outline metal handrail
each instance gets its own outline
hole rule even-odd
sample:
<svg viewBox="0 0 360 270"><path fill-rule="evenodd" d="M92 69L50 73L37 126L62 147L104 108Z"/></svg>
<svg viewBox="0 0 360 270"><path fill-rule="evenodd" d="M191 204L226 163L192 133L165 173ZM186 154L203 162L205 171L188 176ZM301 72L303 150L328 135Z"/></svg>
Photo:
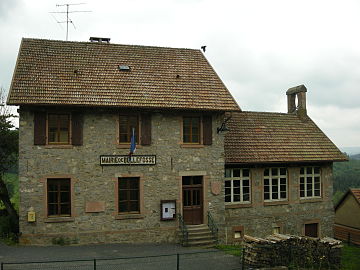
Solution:
<svg viewBox="0 0 360 270"><path fill-rule="evenodd" d="M208 220L208 226L210 230L213 235L214 239L215 239L217 243L218 241L218 228L214 220L214 219L211 214L209 210L207 214Z"/></svg>
<svg viewBox="0 0 360 270"><path fill-rule="evenodd" d="M181 244L184 246L188 244L188 230L183 218L181 214L178 214L179 226L180 229L182 234Z"/></svg>

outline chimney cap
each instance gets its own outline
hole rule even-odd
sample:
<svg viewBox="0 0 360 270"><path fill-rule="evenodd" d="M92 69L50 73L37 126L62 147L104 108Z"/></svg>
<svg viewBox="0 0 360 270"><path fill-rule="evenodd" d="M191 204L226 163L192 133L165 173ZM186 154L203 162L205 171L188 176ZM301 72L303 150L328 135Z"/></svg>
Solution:
<svg viewBox="0 0 360 270"><path fill-rule="evenodd" d="M91 37L90 36L89 41L92 42L106 43L110 43L110 38L95 37Z"/></svg>
<svg viewBox="0 0 360 270"><path fill-rule="evenodd" d="M291 95L296 94L302 92L307 92L307 88L303 85L298 85L300 86L296 86L288 89L286 93L287 95Z"/></svg>

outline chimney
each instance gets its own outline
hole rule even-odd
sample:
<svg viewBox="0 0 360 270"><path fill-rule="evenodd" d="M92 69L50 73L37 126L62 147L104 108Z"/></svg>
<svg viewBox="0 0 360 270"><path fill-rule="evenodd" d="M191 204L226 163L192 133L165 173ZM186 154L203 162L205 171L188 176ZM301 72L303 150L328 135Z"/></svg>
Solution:
<svg viewBox="0 0 360 270"><path fill-rule="evenodd" d="M307 117L306 102L306 94L307 90L305 86L303 85L298 85L300 86L293 87L288 89L286 93L287 94L288 104L288 113L296 113L299 117L303 119L306 115ZM297 103L296 105L296 101L297 99Z"/></svg>
<svg viewBox="0 0 360 270"><path fill-rule="evenodd" d="M90 37L89 40L91 42L106 43L110 43L110 38L93 37L92 37Z"/></svg>

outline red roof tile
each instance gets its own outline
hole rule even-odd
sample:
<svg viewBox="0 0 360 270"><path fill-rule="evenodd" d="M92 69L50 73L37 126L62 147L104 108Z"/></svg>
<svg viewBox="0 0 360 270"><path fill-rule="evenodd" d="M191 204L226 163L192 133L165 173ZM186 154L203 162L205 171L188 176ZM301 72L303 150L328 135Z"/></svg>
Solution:
<svg viewBox="0 0 360 270"><path fill-rule="evenodd" d="M302 162L325 161L344 161L348 159L328 138L316 125L309 117L302 121L296 114L257 112L242 112L238 113L233 113L231 119L227 124L230 130L225 137L225 151L226 163L262 163L285 162Z"/></svg>
<svg viewBox="0 0 360 270"><path fill-rule="evenodd" d="M86 42L75 42L33 39L23 39L21 45L8 100L8 105L66 105L127 107L206 110L227 111L240 111L238 105L206 59L200 50L127 45ZM125 65L130 67L130 71L119 71L119 65Z"/></svg>

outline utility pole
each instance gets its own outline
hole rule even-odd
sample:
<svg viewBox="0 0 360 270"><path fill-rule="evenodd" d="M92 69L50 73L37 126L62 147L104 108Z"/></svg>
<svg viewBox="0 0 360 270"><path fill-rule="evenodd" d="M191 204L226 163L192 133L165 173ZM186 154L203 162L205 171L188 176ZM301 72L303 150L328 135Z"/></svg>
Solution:
<svg viewBox="0 0 360 270"><path fill-rule="evenodd" d="M56 7L66 7L66 11L56 11L50 12L48 13L57 14L62 14L66 13L66 21L58 21L55 19L57 23L66 23L66 42L68 39L68 26L70 22L73 26L75 30L76 28L73 22L69 17L69 14L72 13L76 13L93 12L91 11L83 10L73 11L69 11L69 7L71 6L78 5L82 5L87 3L76 3L72 4L66 3L68 4L56 4Z"/></svg>

